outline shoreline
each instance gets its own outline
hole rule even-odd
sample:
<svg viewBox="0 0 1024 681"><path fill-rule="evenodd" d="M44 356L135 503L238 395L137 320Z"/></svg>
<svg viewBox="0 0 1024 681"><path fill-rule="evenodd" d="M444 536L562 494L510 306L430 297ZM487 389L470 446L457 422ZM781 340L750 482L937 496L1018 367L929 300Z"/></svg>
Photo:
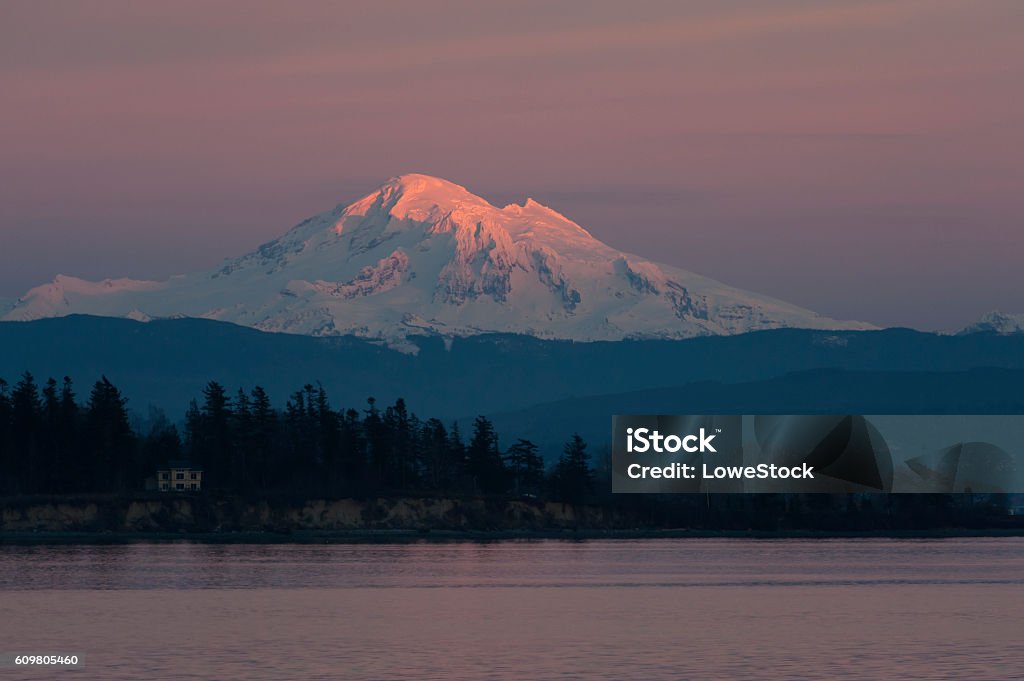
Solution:
<svg viewBox="0 0 1024 681"><path fill-rule="evenodd" d="M770 519L760 518L757 508L725 509L709 514L705 508L681 505L646 510L625 504L573 504L535 499L475 497L402 497L278 499L243 499L238 497L142 495L136 496L87 496L0 498L0 544L119 544L165 542L185 542L218 544L475 542L549 540L567 541L711 538L764 539L830 539L859 538L932 539L955 537L991 537L1024 536L1024 516L994 515L983 507L978 514L935 512L928 506L884 513L803 510L788 517L784 508L767 509Z"/></svg>
<svg viewBox="0 0 1024 681"><path fill-rule="evenodd" d="M106 545L184 543L210 544L378 544L437 543L481 543L515 541L575 541L673 539L782 540L804 539L811 540L871 539L926 540L973 538L1001 538L1024 537L1024 527L1000 529L947 528L928 530L816 531L812 530L756 531L685 529L645 530L506 530L484 531L378 529L321 531L303 530L288 532L245 531L221 532L73 532L49 531L0 532L0 546L63 545Z"/></svg>

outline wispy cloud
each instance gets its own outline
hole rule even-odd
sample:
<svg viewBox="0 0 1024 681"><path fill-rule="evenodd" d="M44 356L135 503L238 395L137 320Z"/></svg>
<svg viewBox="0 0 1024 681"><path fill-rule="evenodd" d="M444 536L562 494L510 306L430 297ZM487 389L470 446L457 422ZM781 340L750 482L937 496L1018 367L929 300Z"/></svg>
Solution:
<svg viewBox="0 0 1024 681"><path fill-rule="evenodd" d="M885 2L824 3L800 9L774 10L764 3L755 10L636 23L618 23L599 26L585 26L517 33L496 33L447 41L443 44L413 42L400 45L387 45L376 51L362 46L352 51L341 44L330 49L290 55L266 61L263 65L271 75L318 75L348 72L384 72L397 69L506 60L526 60L571 54L621 50L643 50L666 45L696 45L715 42L740 40L761 35L843 29L879 28L910 19L921 13L938 11L951 4L948 0L897 0Z"/></svg>

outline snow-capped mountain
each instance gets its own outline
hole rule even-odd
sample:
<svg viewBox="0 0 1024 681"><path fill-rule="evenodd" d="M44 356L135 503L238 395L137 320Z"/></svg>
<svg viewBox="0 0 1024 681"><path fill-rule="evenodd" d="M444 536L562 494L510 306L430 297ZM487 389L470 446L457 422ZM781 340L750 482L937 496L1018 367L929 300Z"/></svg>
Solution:
<svg viewBox="0 0 1024 681"><path fill-rule="evenodd" d="M976 322L962 329L958 333L962 334L979 333L992 333L1005 334L1024 333L1024 314L1007 314L997 311L993 311L984 315Z"/></svg>
<svg viewBox="0 0 1024 681"><path fill-rule="evenodd" d="M731 334L770 328L867 329L868 324L834 320L777 300L732 288L710 279L616 250L597 240L573 221L532 200L499 208L455 184L435 177L414 174L397 177L355 202L305 220L284 235L212 271L178 276L162 282L118 279L94 283L62 276L25 294L1 318L8 320L27 320L78 313L146 319L177 316L213 318L266 330L313 335L351 334L397 342L413 334L469 335L484 332L510 332L546 338L593 340L645 337L671 338Z"/></svg>

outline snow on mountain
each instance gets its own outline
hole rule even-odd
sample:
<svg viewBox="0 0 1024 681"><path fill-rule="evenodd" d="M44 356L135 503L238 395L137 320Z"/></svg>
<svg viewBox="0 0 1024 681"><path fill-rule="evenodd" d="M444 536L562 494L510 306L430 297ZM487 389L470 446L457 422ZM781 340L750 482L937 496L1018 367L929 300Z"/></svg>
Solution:
<svg viewBox="0 0 1024 681"><path fill-rule="evenodd" d="M161 286L160 282L141 281L129 279L105 280L101 282L92 282L73 277L58 275L53 282L33 288L21 298L14 302L13 306L2 319L9 320L29 320L44 317L55 317L80 312L86 307L90 314L105 316L129 316L123 309L122 294L131 294L159 290Z"/></svg>
<svg viewBox="0 0 1024 681"><path fill-rule="evenodd" d="M397 343L413 334L470 335L488 331L580 340L611 340L642 337L675 338L738 333L770 328L867 329L868 324L834 320L780 301L732 288L713 280L610 248L561 214L532 200L499 208L457 185L435 177L414 174L397 177L355 202L307 219L279 238L212 271L178 276L163 282L112 280L94 283L64 276L26 293L2 319L25 320L79 313L147 319L174 316L207 317L272 331L314 335L353 334Z"/></svg>
<svg viewBox="0 0 1024 681"><path fill-rule="evenodd" d="M995 310L984 315L976 322L959 331L960 334L979 333L992 333L1005 334L1024 333L1024 314L1006 314Z"/></svg>

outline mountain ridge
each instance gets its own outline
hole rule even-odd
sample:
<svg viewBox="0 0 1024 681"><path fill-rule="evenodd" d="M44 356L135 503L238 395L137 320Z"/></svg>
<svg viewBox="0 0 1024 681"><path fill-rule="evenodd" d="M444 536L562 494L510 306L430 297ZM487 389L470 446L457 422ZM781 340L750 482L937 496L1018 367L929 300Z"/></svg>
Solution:
<svg viewBox="0 0 1024 681"><path fill-rule="evenodd" d="M1024 313L1016 314L1010 314L995 310L985 314L975 322L957 331L958 334L985 333L994 333L1002 335L1024 333Z"/></svg>
<svg viewBox="0 0 1024 681"><path fill-rule="evenodd" d="M499 208L459 185L425 174L400 175L359 199L304 220L283 235L212 270L173 277L163 282L123 279L94 282L62 276L23 295L0 319L22 321L78 313L146 320L182 316L222 320L262 330L320 336L351 334L399 345L415 335L465 336L494 332L588 341L639 338L677 339L709 335L726 335L773 328L870 329L870 324L835 320L772 298L735 289L715 280L611 248L564 215L531 199Z"/></svg>
<svg viewBox="0 0 1024 681"><path fill-rule="evenodd" d="M0 323L0 377L13 383L26 369L40 378L72 376L81 391L104 374L144 413L147 403L174 410L199 395L208 381L216 380L232 391L261 384L279 405L303 384L322 382L336 405L359 407L372 395L384 405L401 396L418 409L445 418L502 412L569 398L680 386L702 381L749 382L809 369L841 369L850 371L957 372L985 366L1024 370L1024 335L973 334L960 336L924 333L906 329L840 332L793 329L770 330L731 336L709 336L684 340L641 340L580 342L538 339L523 335L487 334L450 340L430 336L414 337L417 353L401 352L382 343L352 336L317 337L263 332L229 323L198 319L156 320L148 324L119 318L74 315L33 321ZM622 414L639 405L623 401Z"/></svg>

